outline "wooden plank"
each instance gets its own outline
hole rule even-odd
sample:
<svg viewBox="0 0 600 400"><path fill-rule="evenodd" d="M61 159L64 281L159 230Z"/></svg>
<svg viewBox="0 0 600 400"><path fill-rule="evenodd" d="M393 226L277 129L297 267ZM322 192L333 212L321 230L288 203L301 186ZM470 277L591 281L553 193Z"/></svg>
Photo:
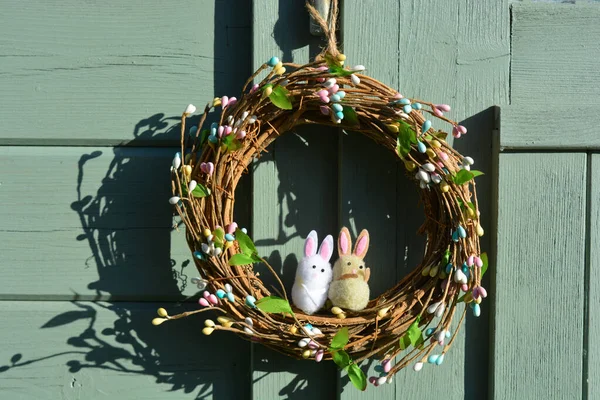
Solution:
<svg viewBox="0 0 600 400"><path fill-rule="evenodd" d="M600 139L595 125L590 122L590 118L597 113L597 107L587 106L579 103L577 113L564 113L564 109L558 105L541 105L537 104L502 106L502 117L501 146L506 149L524 149L531 151L538 149L591 150L600 150ZM574 133L573 139L566 140L566 133Z"/></svg>
<svg viewBox="0 0 600 400"><path fill-rule="evenodd" d="M0 144L58 144L111 145L131 141L138 121L143 121L158 113L168 116L165 135L137 137L137 143L178 139L178 132L167 129L175 124L188 103L198 103L199 108L214 97L238 92L249 73L250 41L250 6L247 1L226 2L207 0L186 0L178 2L176 7L161 0L147 1L142 5L112 0L98 3L69 0L50 3L40 0L19 4L4 0L0 4L0 91L3 95L0 99Z"/></svg>
<svg viewBox="0 0 600 400"><path fill-rule="evenodd" d="M491 173L491 142L496 119L494 112L487 110L492 104L508 104L509 42L509 24L508 1L490 1L473 3L465 1L403 2L352 2L344 4L344 50L350 64L366 64L369 74L398 89L405 96L421 98L436 103L449 103L454 107L450 117L458 120L466 118L465 124L477 137L473 146L468 146L470 155L480 162L480 169ZM474 398L488 391L487 370L482 368L476 370L466 367L485 352L489 337L489 316L484 312L483 318L470 324L469 334L461 333L443 368L429 368L422 372L425 376L416 381L411 370L397 374L395 392L410 396L423 396L422 380L449 382L445 386L435 385L427 388L427 397ZM391 221L380 221L381 227L373 228L373 232L390 232L386 224L397 226L395 243L398 253L382 255L382 260L396 259L396 280L419 263L422 253L422 240L415 235L415 228L422 219L421 211L416 209L417 189L403 179L404 169L400 168L395 174L398 178L395 192L385 185L377 185L377 189L363 187L365 194L352 207L353 218L363 213L362 220L375 224L377 210L386 208L384 198L392 197L398 204ZM345 179L349 186L356 182L381 180L382 163L380 150L373 149L356 139L354 158L360 150L360 164L369 165L369 169L343 166L356 175ZM490 207L484 203L482 208L483 224L490 220ZM484 195L491 185L492 178L485 177L482 183ZM345 202L350 191L346 190L342 199L345 209L349 209ZM377 389L386 398L382 390L389 390L388 397L395 393L387 387ZM344 398L357 396L350 390L343 393ZM486 238L482 244L487 250L491 245ZM439 127L447 130L451 127L438 123ZM386 12L374 12L375 8Z"/></svg>
<svg viewBox="0 0 600 400"><path fill-rule="evenodd" d="M399 194L411 193L406 202L413 200L416 195L415 187L405 179L398 179L402 172L393 153L389 153L365 137L352 132L341 137L339 201L340 225L349 227L354 241L362 228L370 232L370 247L365 260L372 272L369 283L372 299L386 290L400 277L398 266L405 263L398 261L398 250L404 251L405 247L400 244L405 237L404 226L398 228L399 216L405 216L399 205ZM396 54L400 33L395 27L400 17L400 3L392 0L372 1L345 2L343 11L344 49L349 65L366 64L370 75L395 88L400 84L398 57L388 57ZM340 398L347 400L365 397L349 381L346 372L341 372ZM386 398L395 397L396 387L395 383L377 388L377 395ZM380 376L373 368L380 363L376 360L370 360L361 366L368 376ZM368 390L374 390L373 386L369 384ZM385 10L385 12L372 12L375 10ZM412 202L411 206L416 206L416 202ZM413 228L412 224L406 230Z"/></svg>
<svg viewBox="0 0 600 400"><path fill-rule="evenodd" d="M575 105L599 106L600 102L600 76L597 72L600 55L600 43L597 39L600 35L600 6L595 4L578 3L576 4L557 4L515 3L512 7L513 24L512 29L511 98L513 104L527 106L533 105L544 106L550 103L562 104L564 110Z"/></svg>
<svg viewBox="0 0 600 400"><path fill-rule="evenodd" d="M217 332L208 337L200 334L205 316L194 316L155 327L149 323L156 315L157 307L166 305L151 303L33 302L3 301L3 322L0 326L0 341L4 344L0 348L0 399L93 399L102 398L187 399L191 398L216 399L250 399L249 383L247 343L231 334ZM174 305L166 308L173 314L184 310Z"/></svg>
<svg viewBox="0 0 600 400"><path fill-rule="evenodd" d="M337 230L336 208L337 194L336 184L337 176L337 137L328 130L312 127L298 130L302 138L290 132L278 140L256 164L253 176L253 228L251 233L261 254L266 256L282 278L289 295L293 282L297 260L302 256L304 239L312 229L317 230L321 241L327 234L334 234ZM337 378L336 366L330 362L318 364L311 360L295 360L281 355L260 345L253 345L253 399L308 397L315 400L335 398ZM305 62L319 50L320 39L310 36L308 15L304 8L304 1L284 2L273 0L253 1L254 51L253 56L255 69L274 55L284 61ZM267 271L261 270L263 281L278 287Z"/></svg>
<svg viewBox="0 0 600 400"><path fill-rule="evenodd" d="M600 338L600 315L598 311L600 308L600 280L598 272L600 269L600 175L599 171L600 163L600 155L596 154L592 154L590 164L590 184L588 187L589 208L589 269L587 277L587 293L588 295L587 314L583 317L586 318L588 333L587 339L584 343L584 350L587 350L587 362L584 363L584 374L587 372L587 376L584 376L584 389L587 389L587 398L592 399L600 395L600 349L595 345Z"/></svg>
<svg viewBox="0 0 600 400"><path fill-rule="evenodd" d="M0 201L3 205L0 209L0 279L3 283L0 293L1 299L151 299L172 299L180 297L180 290L189 295L195 292L189 283L190 278L197 275L195 265L187 264L190 254L182 232L173 231L172 209L167 201L171 194L169 169L175 149L135 148L107 148L91 149L71 147L0 147L0 168L3 172Z"/></svg>
<svg viewBox="0 0 600 400"><path fill-rule="evenodd" d="M583 323L586 199L586 155L581 153L558 153L544 154L526 153L522 154L501 154L499 168L498 231L497 265L495 269L495 330L493 358L494 399L552 398L571 399L580 398L582 391Z"/></svg>

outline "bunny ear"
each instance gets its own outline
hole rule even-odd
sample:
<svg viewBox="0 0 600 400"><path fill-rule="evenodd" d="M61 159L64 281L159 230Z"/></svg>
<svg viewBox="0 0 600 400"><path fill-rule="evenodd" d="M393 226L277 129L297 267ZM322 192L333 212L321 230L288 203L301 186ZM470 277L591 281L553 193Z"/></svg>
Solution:
<svg viewBox="0 0 600 400"><path fill-rule="evenodd" d="M321 257L322 258L326 261L329 262L330 258L332 257L334 244L333 246L333 237L329 234L323 241L319 249L319 253Z"/></svg>
<svg viewBox="0 0 600 400"><path fill-rule="evenodd" d="M338 252L339 256L349 255L350 253L351 243L352 245L350 234L347 228L345 227L344 226L340 232L338 239Z"/></svg>
<svg viewBox="0 0 600 400"><path fill-rule="evenodd" d="M369 234L367 230L363 229L359 235L359 236L355 245L353 254L362 259L366 254L368 250L369 244Z"/></svg>
<svg viewBox="0 0 600 400"><path fill-rule="evenodd" d="M318 239L316 231L312 230L309 234L305 241L304 249L304 253L305 257L307 257L314 256L317 252L317 247Z"/></svg>

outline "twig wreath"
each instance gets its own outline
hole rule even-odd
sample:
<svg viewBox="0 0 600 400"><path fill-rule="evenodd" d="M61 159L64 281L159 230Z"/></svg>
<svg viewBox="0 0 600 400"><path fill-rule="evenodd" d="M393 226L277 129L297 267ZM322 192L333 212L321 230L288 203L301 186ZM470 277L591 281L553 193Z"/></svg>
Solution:
<svg viewBox="0 0 600 400"><path fill-rule="evenodd" d="M428 115L453 125L453 136L457 138L466 133L466 128L443 116L451 107L406 97L378 81L363 74L364 66L344 67L346 57L336 48L335 31L338 3L334 0L328 22L308 3L307 8L328 37L328 45L315 61L304 65L280 62L275 56L260 67L248 80L239 99L224 96L207 105L198 126L185 130L186 118L195 113L196 108L190 104L182 114L181 149L172 162L172 196L170 200L186 227L186 238L201 277L193 279L203 293L198 310L171 316L162 307L153 321L154 325L210 310L221 313L216 322L207 319L202 333L209 335L216 331L229 331L295 358L333 361L347 372L352 383L363 391L368 380L358 364L374 356L383 361L375 368L381 376L368 378L376 386L391 381L394 374L409 364L419 372L425 363L440 365L452 344L470 306L474 315L479 317L481 300L488 295L480 283L487 266L487 257L480 252L479 237L483 235L473 179L482 173L470 169L473 160L458 153L446 143L447 133L433 128ZM304 124L328 125L363 134L401 159L409 176L417 183L426 218L418 233L426 234L426 249L422 262L409 274L389 290L355 310L336 306L313 314L292 308L285 287L269 263L259 255L245 229L239 229L233 218L236 186L252 161L263 153L268 145L284 133ZM279 296L273 296L253 268L253 263L264 263L280 284ZM342 230L338 243L341 260L349 252L350 238L346 230ZM202 129L209 110L221 106L220 121ZM310 256L316 253L316 235L310 234L304 254ZM354 253L363 256L369 241L360 235ZM331 257L333 242L329 239L323 244ZM269 72L258 84L251 83L265 71ZM456 315L460 320L452 333L450 326Z"/></svg>

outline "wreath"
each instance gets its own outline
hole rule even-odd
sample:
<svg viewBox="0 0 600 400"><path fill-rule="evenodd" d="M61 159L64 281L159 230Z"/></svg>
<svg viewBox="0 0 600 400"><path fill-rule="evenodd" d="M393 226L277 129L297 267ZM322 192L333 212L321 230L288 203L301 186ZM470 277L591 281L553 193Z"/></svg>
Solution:
<svg viewBox="0 0 600 400"><path fill-rule="evenodd" d="M248 79L239 98L218 97L207 105L198 125L186 130L186 119L197 111L190 103L181 117L181 150L175 156L171 170L173 196L169 200L185 225L185 235L201 277L193 279L202 293L199 299L199 309L172 316L160 307L154 325L210 310L220 313L216 321L206 319L203 334L209 335L216 331L230 331L292 357L316 361L331 360L347 372L352 383L362 391L367 385L367 378L359 366L360 361L373 357L380 359L379 374L368 379L375 386L391 382L393 374L411 363L417 372L426 364L440 365L453 342L470 306L475 317L480 315L480 302L488 295L480 282L487 268L487 256L480 251L479 238L482 234L474 178L482 173L472 169L473 159L460 154L448 145L445 132L434 128L430 117L450 124L455 139L465 134L467 129L445 116L449 106L406 97L377 80L364 75L365 66L346 67L346 57L336 48L335 29L338 1L333 1L329 19L325 21L311 5L307 4L310 13L328 37L328 45L315 61L304 65L283 63L273 56ZM246 230L234 223L235 190L240 178L271 143L283 134L305 124L326 125L365 135L385 149L395 152L409 176L417 184L426 219L419 231L426 235L426 247L422 262L397 284L376 298L369 299L368 279L370 271L365 262L369 245L369 232L362 230L353 249L349 231L343 227L337 239L339 258L332 267L329 260L334 251L334 240L330 235L318 246L317 232L312 231L307 238L290 297L275 271L258 252ZM262 262L280 284L275 295L265 286L252 266ZM211 109L221 108L218 121L205 128L206 118ZM451 326L457 316L458 324Z"/></svg>

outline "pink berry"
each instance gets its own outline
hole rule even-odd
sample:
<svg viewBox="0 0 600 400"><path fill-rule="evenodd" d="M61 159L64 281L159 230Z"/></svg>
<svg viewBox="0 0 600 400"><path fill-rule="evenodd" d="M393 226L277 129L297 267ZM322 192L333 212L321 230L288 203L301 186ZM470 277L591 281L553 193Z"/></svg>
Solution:
<svg viewBox="0 0 600 400"><path fill-rule="evenodd" d="M458 132L462 134L466 134L467 132L467 128L461 125L457 125L456 128Z"/></svg>
<svg viewBox="0 0 600 400"><path fill-rule="evenodd" d="M210 305L206 299L204 298L200 298L199 300L199 304L204 307L208 307Z"/></svg>
<svg viewBox="0 0 600 400"><path fill-rule="evenodd" d="M250 90L250 93L253 93L257 91L259 87L259 85L258 84L254 84Z"/></svg>
<svg viewBox="0 0 600 400"><path fill-rule="evenodd" d="M443 112L441 111L437 108L433 108L433 112L436 116L441 117L443 116Z"/></svg>
<svg viewBox="0 0 600 400"><path fill-rule="evenodd" d="M328 89L329 93L330 94L334 94L338 92L339 90L339 86L338 84L334 84L333 86Z"/></svg>
<svg viewBox="0 0 600 400"><path fill-rule="evenodd" d="M445 104L436 104L435 103L434 108L440 109L439 110L444 112L448 112L452 109L451 108L449 105Z"/></svg>
<svg viewBox="0 0 600 400"><path fill-rule="evenodd" d="M328 115L330 114L330 110L329 107L325 106L320 106L320 110L323 115Z"/></svg>
<svg viewBox="0 0 600 400"><path fill-rule="evenodd" d="M221 104L222 108L226 108L229 103L229 98L227 96L223 96L221 99Z"/></svg>
<svg viewBox="0 0 600 400"><path fill-rule="evenodd" d="M240 131L236 134L236 138L239 139L243 139L246 135L246 131L242 130L243 131Z"/></svg>

